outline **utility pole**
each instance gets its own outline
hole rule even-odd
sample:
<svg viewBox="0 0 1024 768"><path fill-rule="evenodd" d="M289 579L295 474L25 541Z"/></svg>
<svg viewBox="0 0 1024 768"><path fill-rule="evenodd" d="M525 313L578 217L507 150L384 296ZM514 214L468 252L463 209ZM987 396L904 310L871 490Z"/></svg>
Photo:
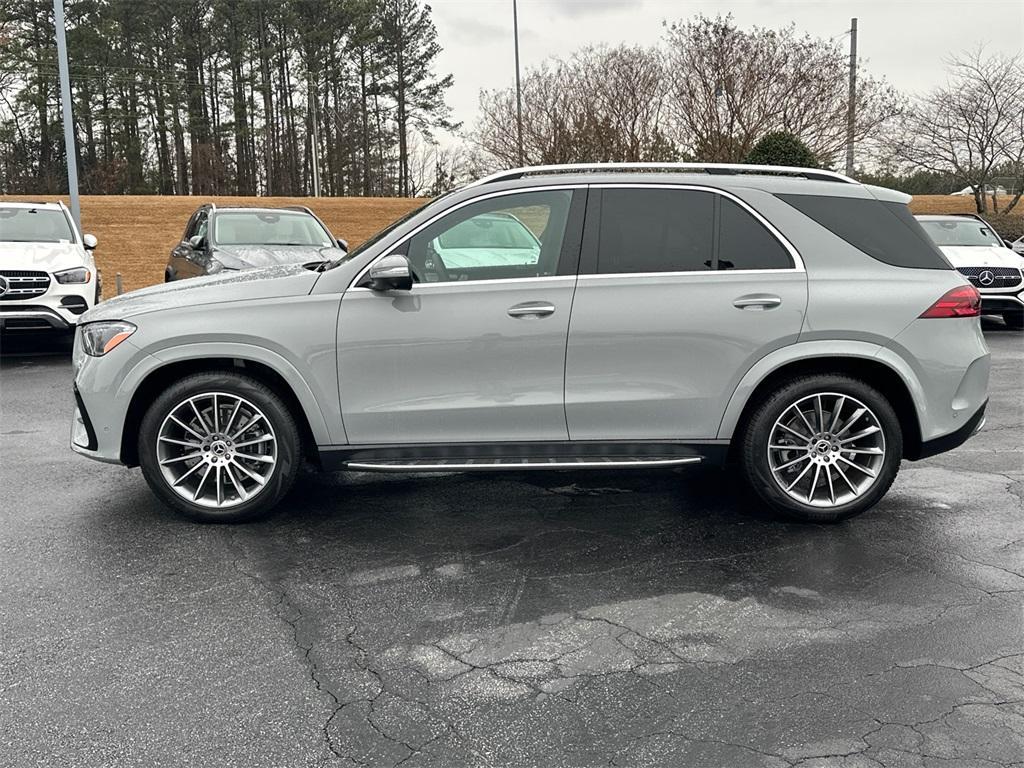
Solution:
<svg viewBox="0 0 1024 768"><path fill-rule="evenodd" d="M856 110L856 80L857 58L857 18L852 18L850 32L849 90L847 120L847 132L846 163L845 172L847 176L852 176L854 172L854 145Z"/></svg>
<svg viewBox="0 0 1024 768"><path fill-rule="evenodd" d="M65 33L65 22L63 0L53 0L55 27L62 108L62 116L67 164L68 185L72 216L79 231L81 231L81 219L78 189L77 156L71 107L71 93Z"/></svg>
<svg viewBox="0 0 1024 768"><path fill-rule="evenodd" d="M517 7L517 0L513 0L514 45L515 51L516 98L517 110L517 145L518 165L521 167L525 165L524 159L523 138L522 112L519 45Z"/></svg>

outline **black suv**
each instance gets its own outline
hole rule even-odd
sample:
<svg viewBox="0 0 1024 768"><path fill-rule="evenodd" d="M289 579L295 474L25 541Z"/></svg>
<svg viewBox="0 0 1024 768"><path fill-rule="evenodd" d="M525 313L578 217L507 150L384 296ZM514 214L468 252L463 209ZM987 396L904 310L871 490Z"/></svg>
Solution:
<svg viewBox="0 0 1024 768"><path fill-rule="evenodd" d="M340 258L348 250L346 241L335 238L321 220L308 208L301 206L278 208L237 207L218 208L212 203L200 207L190 218L181 241L171 252L165 271L165 282L230 270L238 270L282 264L328 261Z"/></svg>

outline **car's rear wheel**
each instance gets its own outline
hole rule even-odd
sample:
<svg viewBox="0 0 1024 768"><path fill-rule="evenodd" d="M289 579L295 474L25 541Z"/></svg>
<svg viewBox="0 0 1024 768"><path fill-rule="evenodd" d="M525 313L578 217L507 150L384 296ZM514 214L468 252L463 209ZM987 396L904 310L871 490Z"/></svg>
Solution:
<svg viewBox="0 0 1024 768"><path fill-rule="evenodd" d="M1010 329L1020 330L1024 329L1024 311L1015 311L1011 312L1003 312L1002 317L1005 323Z"/></svg>
<svg viewBox="0 0 1024 768"><path fill-rule="evenodd" d="M158 397L146 413L140 426L138 450L141 468L150 487L168 505L194 519L206 522L240 522L257 518L268 512L290 488L300 463L299 431L287 406L276 393L258 381L236 373L215 371L195 374L179 380Z"/></svg>
<svg viewBox="0 0 1024 768"><path fill-rule="evenodd" d="M877 390L854 378L830 374L803 377L790 381L766 397L751 414L742 437L742 460L747 478L758 496L775 510L793 519L810 522L835 522L862 513L876 504L890 487L898 471L902 453L902 435L899 421L890 403Z"/></svg>

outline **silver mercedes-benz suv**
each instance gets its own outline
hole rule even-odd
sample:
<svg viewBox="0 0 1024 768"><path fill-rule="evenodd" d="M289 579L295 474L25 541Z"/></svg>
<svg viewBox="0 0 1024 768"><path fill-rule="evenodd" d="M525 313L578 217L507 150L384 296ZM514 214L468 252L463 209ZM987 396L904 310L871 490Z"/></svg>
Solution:
<svg viewBox="0 0 1024 768"><path fill-rule="evenodd" d="M111 300L85 314L78 328L74 354L76 410L71 435L73 450L99 460L138 466L159 498L198 521L240 521L265 513L286 495L304 458L328 470L415 472L737 465L765 504L796 519L833 522L869 509L885 495L901 464L958 446L983 424L990 362L979 319L979 296L936 248L907 209L908 196L817 169L680 164L535 167L498 173L434 200L335 261L275 267L144 289Z"/></svg>

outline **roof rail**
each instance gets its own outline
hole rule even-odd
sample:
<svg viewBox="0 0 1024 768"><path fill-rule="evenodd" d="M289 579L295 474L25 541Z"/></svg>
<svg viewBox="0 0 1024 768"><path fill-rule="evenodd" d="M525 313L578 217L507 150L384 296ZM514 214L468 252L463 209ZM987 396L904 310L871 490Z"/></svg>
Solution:
<svg viewBox="0 0 1024 768"><path fill-rule="evenodd" d="M520 167L495 173L473 182L468 186L472 186L518 179L532 175L587 172L654 171L668 171L701 172L714 175L735 175L748 174L792 176L821 181L834 181L853 184L860 183L844 175L829 170L782 166L706 163L674 163L640 162L630 163L614 162L612 163L585 163Z"/></svg>

